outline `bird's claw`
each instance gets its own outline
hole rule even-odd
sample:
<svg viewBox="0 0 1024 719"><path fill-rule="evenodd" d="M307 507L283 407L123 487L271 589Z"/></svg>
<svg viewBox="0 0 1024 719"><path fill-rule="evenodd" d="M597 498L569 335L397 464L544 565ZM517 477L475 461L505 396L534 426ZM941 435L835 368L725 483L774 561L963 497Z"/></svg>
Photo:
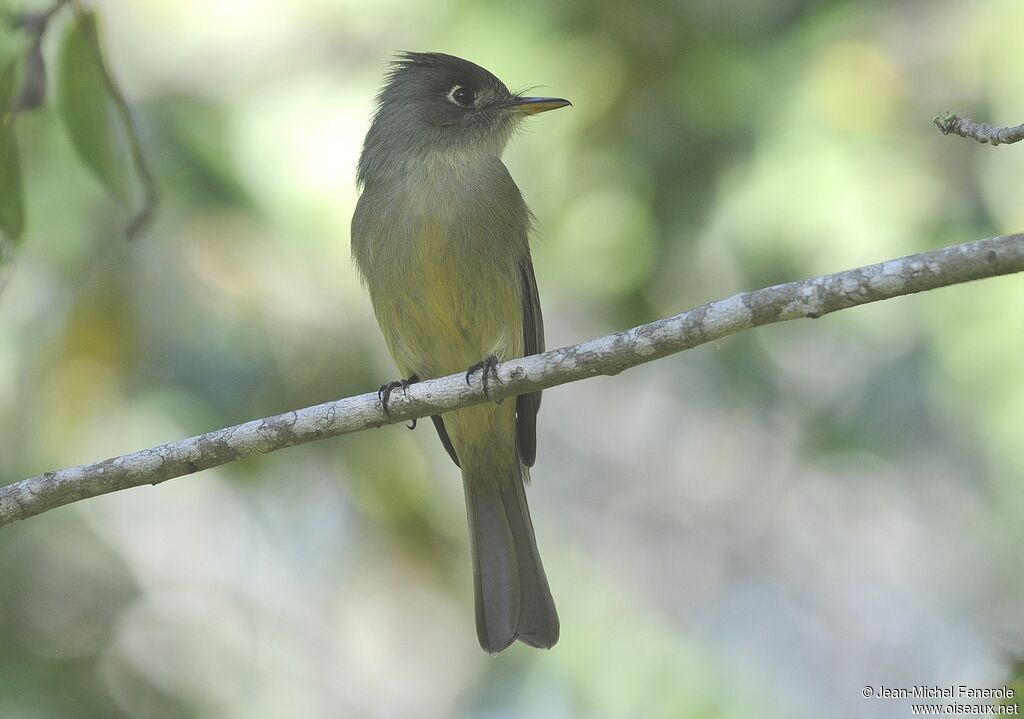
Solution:
<svg viewBox="0 0 1024 719"><path fill-rule="evenodd" d="M407 379L402 379L393 381L380 385L378 392L378 399L381 404L384 414L390 416L390 412L388 406L392 392L396 389L401 389L403 394L406 395L408 387L418 380L414 377ZM409 428L414 430L416 423L415 418Z"/></svg>
<svg viewBox="0 0 1024 719"><path fill-rule="evenodd" d="M482 370L482 383L484 395L489 397L489 377L500 384L501 382L496 369L499 362L495 355L490 355L480 362L470 366L466 372L466 384L470 386L472 375L476 372Z"/></svg>

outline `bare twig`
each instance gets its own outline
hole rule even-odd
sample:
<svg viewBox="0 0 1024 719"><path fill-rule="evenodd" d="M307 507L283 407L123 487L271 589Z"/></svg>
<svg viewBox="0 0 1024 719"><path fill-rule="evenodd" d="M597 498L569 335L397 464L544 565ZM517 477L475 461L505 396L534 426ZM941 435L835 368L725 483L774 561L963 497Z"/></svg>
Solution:
<svg viewBox="0 0 1024 719"><path fill-rule="evenodd" d="M798 318L815 318L838 310L982 278L1024 271L1024 234L982 240L859 268L735 295L665 319L577 345L499 364L499 382L490 383L490 398L485 397L478 381L469 387L463 373L417 383L391 397L388 416L382 412L376 391L249 422L95 463L46 473L0 488L0 526L97 495L166 480L285 447L439 413L599 375L610 375L750 328Z"/></svg>
<svg viewBox="0 0 1024 719"><path fill-rule="evenodd" d="M933 121L943 134L954 134L977 141L984 144L998 145L1015 143L1024 139L1024 124L1013 127L995 127L986 123L978 123L967 118L961 118L954 114L947 113L944 117L936 116Z"/></svg>

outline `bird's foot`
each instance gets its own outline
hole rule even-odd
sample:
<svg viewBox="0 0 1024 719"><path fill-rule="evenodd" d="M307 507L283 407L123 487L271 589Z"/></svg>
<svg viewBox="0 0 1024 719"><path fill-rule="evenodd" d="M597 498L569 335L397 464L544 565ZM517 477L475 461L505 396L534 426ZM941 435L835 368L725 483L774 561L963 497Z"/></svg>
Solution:
<svg viewBox="0 0 1024 719"><path fill-rule="evenodd" d="M392 381L381 385L378 390L378 398L381 404L384 414L390 416L390 411L388 406L392 392L396 389L401 389L403 395L407 395L407 390L409 386L419 381L418 377L413 375L408 378ZM415 429L417 421L418 420L414 419L406 426L410 429Z"/></svg>
<svg viewBox="0 0 1024 719"><path fill-rule="evenodd" d="M501 383L496 368L500 361L492 354L481 361L469 367L466 372L466 381L467 385L471 385L471 378L474 373L478 371L482 371L482 385L485 396L489 396L489 378L493 378L495 382Z"/></svg>

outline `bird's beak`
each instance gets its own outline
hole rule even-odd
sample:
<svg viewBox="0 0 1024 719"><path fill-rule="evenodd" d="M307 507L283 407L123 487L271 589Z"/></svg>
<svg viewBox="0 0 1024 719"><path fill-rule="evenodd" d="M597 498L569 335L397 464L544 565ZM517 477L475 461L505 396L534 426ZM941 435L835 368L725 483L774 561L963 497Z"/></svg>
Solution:
<svg viewBox="0 0 1024 719"><path fill-rule="evenodd" d="M567 99L544 97L520 97L514 98L508 102L508 107L513 111L523 115L531 115L572 105Z"/></svg>

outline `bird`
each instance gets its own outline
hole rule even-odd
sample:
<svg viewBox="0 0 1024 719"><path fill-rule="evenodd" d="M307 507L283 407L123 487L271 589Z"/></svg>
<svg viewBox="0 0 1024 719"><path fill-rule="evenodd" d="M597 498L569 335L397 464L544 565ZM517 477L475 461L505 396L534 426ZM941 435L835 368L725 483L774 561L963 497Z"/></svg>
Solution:
<svg viewBox="0 0 1024 719"><path fill-rule="evenodd" d="M384 413L392 391L414 382L465 371L467 384L480 371L485 394L498 362L544 351L544 328L529 239L534 219L500 155L517 129L529 116L572 105L567 99L516 94L492 73L469 60L438 52L402 52L394 58L386 74L358 162L357 185L361 190L351 225L351 252L390 354L403 378L381 386L379 394ZM542 394L533 391L510 401L485 403L431 417L443 447L462 472L473 566L477 636L482 649L493 655L518 640L531 647L550 648L559 640L559 620L538 549L525 493L537 448L536 420Z"/></svg>

